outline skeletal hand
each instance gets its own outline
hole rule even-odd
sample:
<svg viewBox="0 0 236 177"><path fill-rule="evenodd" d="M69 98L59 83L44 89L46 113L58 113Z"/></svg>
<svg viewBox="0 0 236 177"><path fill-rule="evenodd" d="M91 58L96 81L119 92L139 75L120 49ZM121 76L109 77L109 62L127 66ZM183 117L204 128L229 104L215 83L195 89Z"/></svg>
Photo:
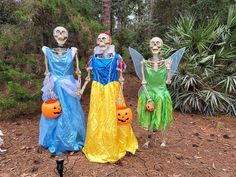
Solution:
<svg viewBox="0 0 236 177"><path fill-rule="evenodd" d="M170 85L171 84L171 80L169 79L167 79L166 82L166 84Z"/></svg>
<svg viewBox="0 0 236 177"><path fill-rule="evenodd" d="M86 81L90 81L91 79L89 75L85 78Z"/></svg>
<svg viewBox="0 0 236 177"><path fill-rule="evenodd" d="M47 72L44 72L45 77L46 76L49 76L50 74L50 73L46 71Z"/></svg>
<svg viewBox="0 0 236 177"><path fill-rule="evenodd" d="M79 89L75 92L75 96L77 96L81 97L82 95L82 91L83 90Z"/></svg>
<svg viewBox="0 0 236 177"><path fill-rule="evenodd" d="M149 102L150 102L154 104L153 100L150 98L146 101Z"/></svg>
<svg viewBox="0 0 236 177"><path fill-rule="evenodd" d="M119 82L124 82L124 77L119 77Z"/></svg>
<svg viewBox="0 0 236 177"><path fill-rule="evenodd" d="M119 105L123 104L122 103L122 98L120 97L118 97L116 103Z"/></svg>
<svg viewBox="0 0 236 177"><path fill-rule="evenodd" d="M140 84L145 85L147 84L146 80L142 80L142 83Z"/></svg>
<svg viewBox="0 0 236 177"><path fill-rule="evenodd" d="M55 92L50 88L49 91L51 99L57 99L58 98Z"/></svg>
<svg viewBox="0 0 236 177"><path fill-rule="evenodd" d="M80 70L76 70L76 73L77 75L81 75L81 71Z"/></svg>

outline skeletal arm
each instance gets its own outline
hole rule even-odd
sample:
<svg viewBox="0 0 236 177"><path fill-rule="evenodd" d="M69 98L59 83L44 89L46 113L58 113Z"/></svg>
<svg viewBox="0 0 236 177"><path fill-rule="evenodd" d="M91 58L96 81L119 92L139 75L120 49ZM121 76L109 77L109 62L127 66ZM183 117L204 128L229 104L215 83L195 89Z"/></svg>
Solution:
<svg viewBox="0 0 236 177"><path fill-rule="evenodd" d="M48 63L46 55L44 55L45 71L44 74L45 76L49 75Z"/></svg>
<svg viewBox="0 0 236 177"><path fill-rule="evenodd" d="M124 81L123 73L125 70L126 66L122 57L121 58L120 54L117 62L117 71L119 75L120 89L119 95L117 99L117 104L120 105L122 104L123 93L123 89Z"/></svg>
<svg viewBox="0 0 236 177"><path fill-rule="evenodd" d="M44 56L45 70L44 74L46 79L47 79L48 84L49 88L50 97L53 99L56 99L57 97L57 96L54 92L52 86L50 82L50 75L48 67L48 60L45 54Z"/></svg>
<svg viewBox="0 0 236 177"><path fill-rule="evenodd" d="M141 63L141 67L142 79L142 85L143 87L148 101L152 101L150 96L147 90L146 85L147 83L145 78L144 67L145 64L143 60Z"/></svg>
<svg viewBox="0 0 236 177"><path fill-rule="evenodd" d="M123 87L124 81L123 73L120 69L119 73L120 71L119 78L119 83L120 81L122 91L123 91Z"/></svg>
<svg viewBox="0 0 236 177"><path fill-rule="evenodd" d="M166 84L171 84L171 63L172 63L170 59L167 59L165 62L166 67L167 71L167 77Z"/></svg>
<svg viewBox="0 0 236 177"><path fill-rule="evenodd" d="M85 79L85 82L82 87L81 91L81 95L82 95L88 83L90 82L91 78L90 79L91 74L91 70L89 69L87 69L87 73L88 73Z"/></svg>
<svg viewBox="0 0 236 177"><path fill-rule="evenodd" d="M86 66L87 68L86 67L87 73L87 77L86 75L85 81L82 87L82 88L79 93L81 94L79 95L82 95L84 91L85 90L87 85L91 80L91 72L92 68L87 66L88 64L89 66L90 61L91 63L91 57L88 62Z"/></svg>
<svg viewBox="0 0 236 177"><path fill-rule="evenodd" d="M76 73L78 77L78 83L79 83L78 87L78 91L80 91L81 87L81 71L79 67L79 63L78 54L77 51L75 55L76 65Z"/></svg>

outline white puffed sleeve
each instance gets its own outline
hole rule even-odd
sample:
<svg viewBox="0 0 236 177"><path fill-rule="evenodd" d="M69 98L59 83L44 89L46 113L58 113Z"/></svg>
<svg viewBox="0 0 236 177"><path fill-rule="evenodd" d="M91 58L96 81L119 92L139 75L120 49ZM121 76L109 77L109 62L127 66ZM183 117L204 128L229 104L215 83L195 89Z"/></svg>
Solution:
<svg viewBox="0 0 236 177"><path fill-rule="evenodd" d="M76 52L77 54L77 50L79 50L75 47L71 47L72 52L72 56L74 59Z"/></svg>
<svg viewBox="0 0 236 177"><path fill-rule="evenodd" d="M46 50L48 47L47 46L43 46L42 49L42 50L44 54L45 56L46 54Z"/></svg>

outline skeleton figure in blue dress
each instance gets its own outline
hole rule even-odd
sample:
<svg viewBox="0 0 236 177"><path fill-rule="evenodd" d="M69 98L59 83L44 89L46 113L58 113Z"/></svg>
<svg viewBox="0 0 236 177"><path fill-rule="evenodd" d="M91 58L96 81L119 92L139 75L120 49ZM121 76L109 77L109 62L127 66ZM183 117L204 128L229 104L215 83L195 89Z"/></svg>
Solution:
<svg viewBox="0 0 236 177"><path fill-rule="evenodd" d="M84 114L80 102L80 98L79 94L81 78L80 80L80 71L78 65L77 48L73 47L69 49L62 48L68 36L68 33L66 29L62 27L58 27L54 29L54 36L57 41L59 47L57 48L51 49L45 46L42 49L45 56L45 61L46 69L45 76L44 85L42 89L43 93L42 97L43 101L50 99L55 99L59 100L62 109L62 113L59 117L51 119L46 118L43 114L41 115L40 124L39 144L43 147L48 149L51 153L58 155L65 152L72 152L81 150L84 144L85 136L85 125ZM74 59L76 60L77 71L78 77L76 81L73 75L74 71Z"/></svg>

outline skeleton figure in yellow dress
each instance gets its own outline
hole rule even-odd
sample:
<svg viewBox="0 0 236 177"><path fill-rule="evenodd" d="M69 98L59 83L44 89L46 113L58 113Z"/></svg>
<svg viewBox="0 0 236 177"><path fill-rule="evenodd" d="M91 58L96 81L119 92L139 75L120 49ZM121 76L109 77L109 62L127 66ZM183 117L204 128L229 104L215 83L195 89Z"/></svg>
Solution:
<svg viewBox="0 0 236 177"><path fill-rule="evenodd" d="M120 81L122 85L124 80L122 74L125 69L125 65L123 60L121 56L115 52L114 45L111 45L111 39L108 33L101 33L98 37L97 42L98 46L94 50L94 55L91 56L87 63L87 67L88 75L85 83L90 80L90 70L93 74L93 79L91 91L90 109L88 118L86 139L83 151L86 156L90 161L95 162L104 163L109 162L113 163L117 161L123 157L126 153L127 150L133 154L137 151L138 145L137 140L134 134L130 124L120 125L117 122L117 117L116 104L120 97L121 90ZM82 90L83 91L85 87L83 87Z"/></svg>

